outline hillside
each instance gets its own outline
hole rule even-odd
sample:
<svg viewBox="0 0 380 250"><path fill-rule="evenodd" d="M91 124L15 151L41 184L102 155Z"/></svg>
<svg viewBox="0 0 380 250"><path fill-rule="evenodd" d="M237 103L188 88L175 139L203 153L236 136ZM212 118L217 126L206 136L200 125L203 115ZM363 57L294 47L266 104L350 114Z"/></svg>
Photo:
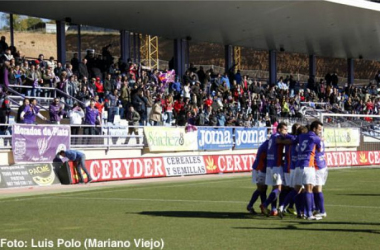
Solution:
<svg viewBox="0 0 380 250"><path fill-rule="evenodd" d="M57 43L55 34L19 32L15 32L15 46L19 49L28 57L36 57L41 53L45 54L45 58L52 56L56 57L56 49ZM196 44L192 43L190 47L190 61L198 65L207 65L224 66L224 46L217 44L208 44L204 43ZM90 48L95 49L96 53L101 53L102 47L108 44L113 44L110 50L113 55L118 56L120 53L119 42L119 37L117 33L106 33L96 34L93 33L89 34L82 34L82 51ZM307 55L291 53L279 52L277 59L279 73L303 74L307 76L309 68ZM259 51L248 48L242 48L242 70L268 70L268 52L264 51ZM347 63L345 59L334 59L317 57L317 76L323 76L329 72L336 71L340 77L347 77ZM355 60L355 79L366 79L373 78L380 68L380 63L376 61ZM159 56L160 60L169 61L173 55L173 42L170 40L160 38L159 41ZM73 53L77 51L77 35L69 32L66 36L67 58L69 61ZM8 43L10 39L8 32L0 32L0 35L6 36Z"/></svg>

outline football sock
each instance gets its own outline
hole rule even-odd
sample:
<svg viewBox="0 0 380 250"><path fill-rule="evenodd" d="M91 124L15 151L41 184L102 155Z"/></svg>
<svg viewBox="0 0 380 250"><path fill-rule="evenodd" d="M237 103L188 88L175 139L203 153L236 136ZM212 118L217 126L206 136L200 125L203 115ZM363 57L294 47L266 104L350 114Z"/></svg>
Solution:
<svg viewBox="0 0 380 250"><path fill-rule="evenodd" d="M306 202L305 206L307 210L307 217L309 217L313 216L312 212L313 208L313 194L308 192L306 194Z"/></svg>
<svg viewBox="0 0 380 250"><path fill-rule="evenodd" d="M270 194L268 198L264 203L264 207L268 207L268 205L272 203L272 202L276 200L280 192L278 189L274 189Z"/></svg>
<svg viewBox="0 0 380 250"><path fill-rule="evenodd" d="M256 190L252 195L251 199L248 205L248 207L252 207L253 205L256 201L260 195L261 192L258 190Z"/></svg>
<svg viewBox="0 0 380 250"><path fill-rule="evenodd" d="M316 193L315 196L317 196L319 201L319 212L321 213L325 213L324 198L324 196L322 192L318 192L320 193Z"/></svg>

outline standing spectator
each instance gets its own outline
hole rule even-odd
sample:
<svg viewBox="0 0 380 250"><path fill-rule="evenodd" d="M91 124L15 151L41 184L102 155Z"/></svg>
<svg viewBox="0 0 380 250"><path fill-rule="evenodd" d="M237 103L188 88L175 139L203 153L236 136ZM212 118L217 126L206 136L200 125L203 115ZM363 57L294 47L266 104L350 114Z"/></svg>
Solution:
<svg viewBox="0 0 380 250"><path fill-rule="evenodd" d="M140 125L144 126L146 124L147 116L147 108L146 110L147 101L145 97L143 95L143 91L140 87L137 91L137 93L133 95L132 100L132 104L135 110L139 113L140 117Z"/></svg>
<svg viewBox="0 0 380 250"><path fill-rule="evenodd" d="M22 123L29 124L35 124L36 122L36 116L37 116L43 120L47 121L47 118L46 118L39 113L39 108L35 105L37 105L37 100L33 98L33 99L30 100L30 104L26 106L25 106L24 110L21 112L20 116L20 120L24 122Z"/></svg>
<svg viewBox="0 0 380 250"><path fill-rule="evenodd" d="M87 59L85 58L83 58L81 64L80 62L78 67L79 75L79 79L83 79L85 77L88 79L90 77L87 66Z"/></svg>
<svg viewBox="0 0 380 250"><path fill-rule="evenodd" d="M128 135L132 135L133 132L137 137L138 135L138 125L139 127L140 116L138 112L134 110L134 107L132 106L129 107L129 111L127 114L127 120L129 125L128 130ZM125 144L128 144L130 139L130 137L128 137ZM136 137L136 143L139 144L139 139L140 138ZM132 126L134 127L131 127Z"/></svg>
<svg viewBox="0 0 380 250"><path fill-rule="evenodd" d="M100 79L101 78L97 77L95 83L96 93L99 97L99 98L102 102L104 99L104 89L103 84Z"/></svg>
<svg viewBox="0 0 380 250"><path fill-rule="evenodd" d="M21 105L18 109L16 118L16 122L18 123L22 123L21 116L21 114L27 105L28 107L30 103L30 100L27 98L26 97L23 101L23 105Z"/></svg>
<svg viewBox="0 0 380 250"><path fill-rule="evenodd" d="M89 135L94 136L95 134L95 126L97 122L100 124L100 117L98 109L95 108L95 101L93 100L90 101L90 107L89 105L86 109L85 120L84 124L87 125L84 129L84 135ZM88 145L90 141L91 137L87 137L85 143Z"/></svg>
<svg viewBox="0 0 380 250"><path fill-rule="evenodd" d="M64 114L66 114L66 112L62 109L64 108L60 105L60 101L59 98L54 98L54 102L50 105L49 109L50 121L53 124L60 124L60 120L62 119Z"/></svg>
<svg viewBox="0 0 380 250"><path fill-rule="evenodd" d="M47 65L47 63L48 62L44 61L44 55L42 54L40 54L37 61L38 61L38 65L39 63L40 68L42 68L46 69Z"/></svg>
<svg viewBox="0 0 380 250"><path fill-rule="evenodd" d="M9 117L11 109L10 106L10 102L8 97L4 92L0 99L0 124L9 124ZM0 135L7 135L8 133L8 126L0 126ZM7 144L8 140L7 141L6 143L4 140L4 144Z"/></svg>
<svg viewBox="0 0 380 250"><path fill-rule="evenodd" d="M121 100L124 110L128 110L128 109L131 104L132 99L131 98L131 93L128 85L127 82L124 82L122 85L121 90L121 94L120 96ZM115 90L117 90L116 88Z"/></svg>
<svg viewBox="0 0 380 250"><path fill-rule="evenodd" d="M56 87L55 85L56 81L55 75L51 68L52 67L48 67L47 69L43 71L42 76L43 82L42 86L45 88L49 88ZM44 89L43 93L45 98L50 98L51 96L51 90L47 89Z"/></svg>
<svg viewBox="0 0 380 250"><path fill-rule="evenodd" d="M169 124L167 125L171 126L173 113L173 98L171 94L170 94L165 97L165 98L163 106L164 108L164 117L167 119L164 119L164 123Z"/></svg>
<svg viewBox="0 0 380 250"><path fill-rule="evenodd" d="M35 97L37 94L37 88L38 88L40 83L43 83L43 81L39 71L36 70L36 65L32 64L30 68L30 70L26 75L26 85L32 87L27 89L27 96L31 96Z"/></svg>
<svg viewBox="0 0 380 250"><path fill-rule="evenodd" d="M113 93L114 85L114 80L111 78L111 74L107 74L106 78L104 82L104 89L105 95L107 95Z"/></svg>
<svg viewBox="0 0 380 250"><path fill-rule="evenodd" d="M152 109L154 102L153 98L150 91L147 89L144 90L144 95L147 101L146 106L147 111L147 115L149 116L152 110Z"/></svg>
<svg viewBox="0 0 380 250"><path fill-rule="evenodd" d="M89 105L90 101L93 97L93 95L88 91L87 86L83 86L81 90L77 95L77 99L78 99L86 105L81 108L85 109L86 106Z"/></svg>
<svg viewBox="0 0 380 250"><path fill-rule="evenodd" d="M226 71L222 77L221 78L222 85L224 81L226 83L226 87L228 91L229 89L230 91L231 87L230 81L228 77L228 73Z"/></svg>
<svg viewBox="0 0 380 250"><path fill-rule="evenodd" d="M66 63L65 66L65 68L63 70L67 72L67 76L70 77L74 75L73 67L70 63Z"/></svg>
<svg viewBox="0 0 380 250"><path fill-rule="evenodd" d="M54 59L55 58L51 56L47 62L46 60L46 67L45 69L50 67L52 70L53 71L55 71L56 65Z"/></svg>
<svg viewBox="0 0 380 250"><path fill-rule="evenodd" d="M8 61L5 61L3 65L0 69L0 91L1 93L1 88L3 87L7 88L8 87L10 83L10 78L9 80L10 74L10 69L11 71L10 65Z"/></svg>
<svg viewBox="0 0 380 250"><path fill-rule="evenodd" d="M78 53L74 53L73 56L73 57L70 62L73 67L73 72L76 73L79 71L79 65L80 63L78 57Z"/></svg>
<svg viewBox="0 0 380 250"><path fill-rule="evenodd" d="M106 100L105 108L108 113L107 121L112 123L114 122L114 118L116 114L119 114L119 112L117 112L118 106L118 93L117 89L114 89L113 93L108 95L107 102Z"/></svg>
<svg viewBox="0 0 380 250"><path fill-rule="evenodd" d="M79 134L80 126L82 124L84 116L84 112L77 102L76 104L75 102L74 107L72 110L70 110L68 115L70 119L71 131L71 135L75 135L75 136ZM78 138L76 137L71 137L73 138L72 143L74 145L76 145L78 140Z"/></svg>
<svg viewBox="0 0 380 250"><path fill-rule="evenodd" d="M338 88L338 84L339 80L336 72L335 71L331 77L331 81L332 85L334 88Z"/></svg>
<svg viewBox="0 0 380 250"><path fill-rule="evenodd" d="M183 100L183 97L181 96L178 98L180 99L175 101L173 106L174 110L174 114L176 117L177 120L177 117L182 110L184 110L184 106L185 104Z"/></svg>
<svg viewBox="0 0 380 250"><path fill-rule="evenodd" d="M57 75L62 75L60 74L64 71L66 72L68 77L70 76L68 71L67 71L65 67L64 68L61 62L57 62L57 66L53 68L55 69L53 69L56 76ZM70 73L72 73L71 71Z"/></svg>
<svg viewBox="0 0 380 250"><path fill-rule="evenodd" d="M8 47L5 51L5 52L1 57L0 62L2 62L9 61L9 62L14 59L13 54L12 56L11 51Z"/></svg>
<svg viewBox="0 0 380 250"><path fill-rule="evenodd" d="M1 36L0 43L0 54L3 54L9 46L8 45L6 42L6 38L5 36Z"/></svg>
<svg viewBox="0 0 380 250"><path fill-rule="evenodd" d="M156 98L153 105L152 109L149 115L149 120L151 125L154 126L158 125L161 122L162 118L162 109L160 101L160 99Z"/></svg>

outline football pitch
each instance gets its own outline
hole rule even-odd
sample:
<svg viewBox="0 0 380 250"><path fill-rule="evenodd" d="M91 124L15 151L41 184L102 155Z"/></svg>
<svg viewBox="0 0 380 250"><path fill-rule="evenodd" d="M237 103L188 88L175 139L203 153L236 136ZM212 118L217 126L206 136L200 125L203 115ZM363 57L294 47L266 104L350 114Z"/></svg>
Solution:
<svg viewBox="0 0 380 250"><path fill-rule="evenodd" d="M163 243L163 249L302 249L380 249L380 194L379 187L380 169L342 169L330 170L327 184L324 190L326 207L328 217L320 221L310 221L298 219L294 216L287 216L282 220L277 217L254 216L247 213L245 208L254 188L249 175L245 177L230 175L218 178L182 182L150 183L94 189L90 188L85 191L0 199L1 212L0 223L0 237L2 242L18 240L27 244L22 249L85 249L84 243L91 245L88 249L161 249ZM123 241L124 247L110 247L111 241ZM3 244L2 249L15 249L8 246ZM259 210L257 201L254 208Z"/></svg>

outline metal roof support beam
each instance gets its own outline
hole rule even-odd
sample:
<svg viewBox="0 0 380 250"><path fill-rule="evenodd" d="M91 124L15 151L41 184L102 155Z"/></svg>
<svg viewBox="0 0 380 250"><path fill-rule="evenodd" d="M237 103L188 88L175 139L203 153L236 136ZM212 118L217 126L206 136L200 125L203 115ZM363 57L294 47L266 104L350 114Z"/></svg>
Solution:
<svg viewBox="0 0 380 250"><path fill-rule="evenodd" d="M136 63L137 63L137 39L138 34L137 33L133 33L133 62Z"/></svg>
<svg viewBox="0 0 380 250"><path fill-rule="evenodd" d="M228 71L233 69L232 68L234 65L234 47L231 45L225 45L225 72L230 72Z"/></svg>
<svg viewBox="0 0 380 250"><path fill-rule="evenodd" d="M316 56L314 55L309 55L309 76L310 78L314 78L316 75Z"/></svg>
<svg viewBox="0 0 380 250"><path fill-rule="evenodd" d="M274 50L270 50L269 53L269 84L274 85L272 84L276 84L277 78L277 68L276 51Z"/></svg>
<svg viewBox="0 0 380 250"><path fill-rule="evenodd" d="M141 63L141 45L140 34L137 34L137 63Z"/></svg>
<svg viewBox="0 0 380 250"><path fill-rule="evenodd" d="M176 72L176 73L180 78L181 79L185 72L186 46L186 39L175 39L174 42L174 68Z"/></svg>
<svg viewBox="0 0 380 250"><path fill-rule="evenodd" d="M353 58L349 58L348 60L347 58L348 75L347 83L350 85L354 83L354 60Z"/></svg>
<svg viewBox="0 0 380 250"><path fill-rule="evenodd" d="M82 54L81 56L82 51L81 46L81 26L79 23L77 26L77 39L78 55L78 60L81 61L82 59Z"/></svg>
<svg viewBox="0 0 380 250"><path fill-rule="evenodd" d="M125 30L120 30L120 40L121 56L121 60L126 63L128 59L132 58L131 57L130 52L130 32Z"/></svg>
<svg viewBox="0 0 380 250"><path fill-rule="evenodd" d="M14 46L14 23L13 14L11 14L9 15L10 21L10 40L11 46Z"/></svg>
<svg viewBox="0 0 380 250"><path fill-rule="evenodd" d="M66 50L65 31L65 21L56 21L56 26L57 34L56 32L57 42L57 60L63 64L63 66L66 62Z"/></svg>

